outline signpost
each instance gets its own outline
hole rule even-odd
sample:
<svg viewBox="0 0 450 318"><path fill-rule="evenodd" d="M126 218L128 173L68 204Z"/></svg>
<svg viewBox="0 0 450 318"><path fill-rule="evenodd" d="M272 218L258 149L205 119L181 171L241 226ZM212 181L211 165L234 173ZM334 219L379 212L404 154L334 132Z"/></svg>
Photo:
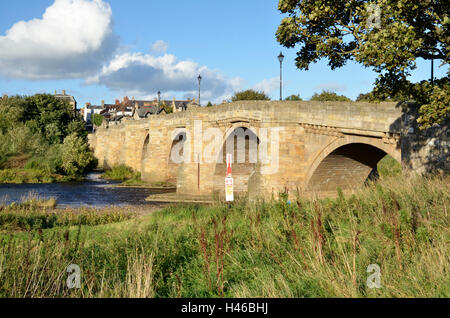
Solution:
<svg viewBox="0 0 450 318"><path fill-rule="evenodd" d="M234 201L234 194L233 181L231 169L232 160L232 156L231 154L227 154L227 176L225 179L225 186L226 198L226 202L230 202Z"/></svg>

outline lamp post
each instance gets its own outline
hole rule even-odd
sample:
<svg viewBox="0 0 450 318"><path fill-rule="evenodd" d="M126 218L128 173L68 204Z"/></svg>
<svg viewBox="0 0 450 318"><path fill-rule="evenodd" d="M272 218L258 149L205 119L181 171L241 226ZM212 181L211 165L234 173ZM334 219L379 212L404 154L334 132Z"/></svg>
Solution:
<svg viewBox="0 0 450 318"><path fill-rule="evenodd" d="M278 59L280 63L280 101L282 101L282 63L284 59L284 56L281 51L278 57Z"/></svg>
<svg viewBox="0 0 450 318"><path fill-rule="evenodd" d="M161 102L161 92L159 91L157 92L158 98L158 106L160 106Z"/></svg>
<svg viewBox="0 0 450 318"><path fill-rule="evenodd" d="M199 106L201 106L200 99L201 95L200 94L200 86L202 78L200 74L197 79L198 79L199 87L199 94L198 96Z"/></svg>

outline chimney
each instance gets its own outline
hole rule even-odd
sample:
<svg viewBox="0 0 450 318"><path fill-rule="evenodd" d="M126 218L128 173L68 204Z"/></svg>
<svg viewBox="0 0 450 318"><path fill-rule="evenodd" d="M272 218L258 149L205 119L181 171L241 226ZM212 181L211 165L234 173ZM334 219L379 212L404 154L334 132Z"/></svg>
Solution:
<svg viewBox="0 0 450 318"><path fill-rule="evenodd" d="M103 108L105 107L105 103L103 99L101 102L102 109Z"/></svg>
<svg viewBox="0 0 450 318"><path fill-rule="evenodd" d="M62 90L62 95L66 95L66 91L64 90Z"/></svg>
<svg viewBox="0 0 450 318"><path fill-rule="evenodd" d="M115 105L118 106L120 102L117 98L115 101Z"/></svg>

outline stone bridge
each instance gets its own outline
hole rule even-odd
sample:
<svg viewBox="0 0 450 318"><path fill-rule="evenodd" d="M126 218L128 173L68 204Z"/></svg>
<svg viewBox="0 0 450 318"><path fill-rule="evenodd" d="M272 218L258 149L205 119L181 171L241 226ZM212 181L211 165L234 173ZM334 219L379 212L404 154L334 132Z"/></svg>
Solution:
<svg viewBox="0 0 450 318"><path fill-rule="evenodd" d="M416 113L411 105L401 108L396 103L265 101L240 101L216 106L157 116L141 120L127 120L117 125L100 128L88 138L101 167L109 167L119 164L124 164L141 173L143 180L154 183L175 183L179 194L204 195L223 194L226 171L225 157L227 152L233 154L233 175L235 182L235 193L248 193L252 195L266 195L283 191L324 191L359 187L366 181L370 174L376 172L377 163L387 154L396 159L404 168L422 173L436 167L441 170L449 170L449 155L448 126L440 127L432 133L419 133L414 120ZM235 141L236 132L244 133L244 154L239 154L239 141ZM227 141L232 141L233 148L224 147Z"/></svg>

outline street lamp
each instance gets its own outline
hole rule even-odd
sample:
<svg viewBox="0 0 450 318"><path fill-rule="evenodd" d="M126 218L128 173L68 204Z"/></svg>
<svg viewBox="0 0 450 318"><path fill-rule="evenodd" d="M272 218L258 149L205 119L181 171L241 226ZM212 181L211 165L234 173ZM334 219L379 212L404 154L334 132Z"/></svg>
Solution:
<svg viewBox="0 0 450 318"><path fill-rule="evenodd" d="M200 96L201 98L200 91L200 85L202 78L200 74L197 79L198 79L199 87L199 97L198 95L199 106L201 106L200 101Z"/></svg>
<svg viewBox="0 0 450 318"><path fill-rule="evenodd" d="M284 59L284 56L281 51L278 57L278 59L280 63L280 102L282 99L282 63Z"/></svg>

